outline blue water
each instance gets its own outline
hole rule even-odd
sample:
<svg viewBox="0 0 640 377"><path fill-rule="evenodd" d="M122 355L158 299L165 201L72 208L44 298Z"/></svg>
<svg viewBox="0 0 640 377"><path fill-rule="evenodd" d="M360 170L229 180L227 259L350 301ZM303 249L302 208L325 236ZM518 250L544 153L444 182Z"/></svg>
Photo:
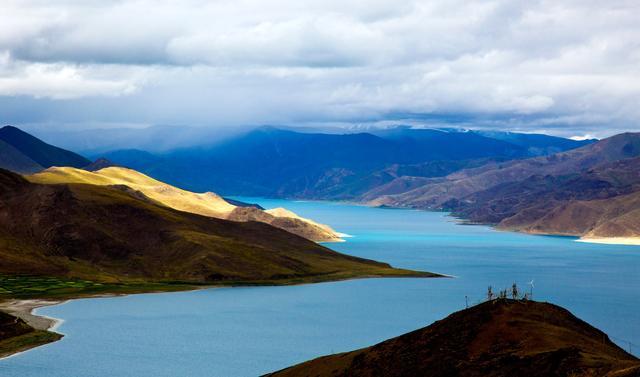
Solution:
<svg viewBox="0 0 640 377"><path fill-rule="evenodd" d="M45 376L60 377L98 376L254 376L322 355L363 347L429 324L465 306L465 295L471 303L481 300L487 286L506 287L516 282L523 288L534 279L534 298L561 304L583 319L602 329L627 350L632 343L632 352L640 355L640 328L640 247L595 245L575 242L572 238L535 236L495 231L487 227L458 225L446 214L420 211L378 209L335 203L283 201L247 198L268 207L284 206L302 215L330 224L340 231L354 236L346 242L329 245L345 253L389 262L394 266L446 273L457 277L452 279L370 279L287 287L225 288L190 292L136 295L123 297L75 300L62 305L40 309L38 313L66 320L58 330L67 336L61 341L0 361L0 376L13 377Z"/></svg>

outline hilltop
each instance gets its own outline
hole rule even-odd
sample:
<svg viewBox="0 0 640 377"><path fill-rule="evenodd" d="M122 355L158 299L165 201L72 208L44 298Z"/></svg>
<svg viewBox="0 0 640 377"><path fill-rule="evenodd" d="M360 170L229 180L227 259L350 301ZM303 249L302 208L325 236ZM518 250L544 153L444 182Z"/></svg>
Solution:
<svg viewBox="0 0 640 377"><path fill-rule="evenodd" d="M454 376L467 377L511 377L515 376L576 377L599 376L633 377L640 376L640 361L611 342L605 334L579 319L563 308L547 303L501 299L484 303L453 314L429 326L380 343L371 347L315 359L268 375L272 377L304 376L323 377L361 377L368 376L402 377L415 376L446 377Z"/></svg>

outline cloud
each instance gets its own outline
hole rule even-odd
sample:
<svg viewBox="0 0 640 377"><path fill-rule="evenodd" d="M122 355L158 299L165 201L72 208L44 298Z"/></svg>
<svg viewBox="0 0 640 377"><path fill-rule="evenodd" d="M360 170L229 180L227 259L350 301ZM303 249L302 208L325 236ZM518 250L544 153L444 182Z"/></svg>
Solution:
<svg viewBox="0 0 640 377"><path fill-rule="evenodd" d="M13 61L7 52L0 56L0 96L32 96L36 98L46 97L53 99L65 100L77 98L96 96L117 96L130 94L134 92L136 88L134 83L126 80L117 79L109 72L104 73L104 69L89 67L81 67L69 64L53 63L30 63Z"/></svg>
<svg viewBox="0 0 640 377"><path fill-rule="evenodd" d="M406 122L419 121L425 115L465 114L469 122L483 122L497 126L527 129L547 128L557 134L607 133L607 129L640 129L640 28L635 15L640 14L638 1L562 1L362 0L348 1L240 0L88 1L58 0L4 0L0 8L0 116L14 122L68 122L69 109L82 104L83 112L72 117L79 122L166 123L213 125L336 122L340 123L377 122L403 114L415 114L415 119L400 119ZM27 104L39 110L20 114Z"/></svg>

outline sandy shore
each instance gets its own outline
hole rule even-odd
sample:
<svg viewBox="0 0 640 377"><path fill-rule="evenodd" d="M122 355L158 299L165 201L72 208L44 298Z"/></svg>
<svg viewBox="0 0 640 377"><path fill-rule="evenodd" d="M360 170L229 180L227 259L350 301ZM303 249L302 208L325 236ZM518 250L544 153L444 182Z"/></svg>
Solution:
<svg viewBox="0 0 640 377"><path fill-rule="evenodd" d="M640 245L640 237L608 237L606 238L581 238L575 241L579 242L592 243L602 244L621 245Z"/></svg>
<svg viewBox="0 0 640 377"><path fill-rule="evenodd" d="M59 304L65 301L40 299L32 299L28 300L11 300L0 302L0 310L8 313L22 319L28 324L34 328L40 330L54 330L62 321L58 319L33 314L34 309L42 307Z"/></svg>

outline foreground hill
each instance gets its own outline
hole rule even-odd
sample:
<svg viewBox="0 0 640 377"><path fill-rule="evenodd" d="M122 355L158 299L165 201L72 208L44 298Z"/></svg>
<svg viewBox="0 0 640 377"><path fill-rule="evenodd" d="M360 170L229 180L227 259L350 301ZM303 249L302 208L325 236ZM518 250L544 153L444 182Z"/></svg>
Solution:
<svg viewBox="0 0 640 377"><path fill-rule="evenodd" d="M344 376L355 377L373 376L398 377L420 376L441 377L459 376L472 377L586 376L633 377L640 376L640 361L611 342L605 334L577 318L565 309L546 303L502 299L488 302L453 314L425 328L394 338L364 349L318 358L269 375L275 377L295 376L332 377Z"/></svg>
<svg viewBox="0 0 640 377"><path fill-rule="evenodd" d="M257 222L233 222L174 210L138 195L132 189L81 184L44 185L31 183L19 175L0 169L0 273L42 275L110 282L128 282L135 281L213 283L217 282L238 283L285 283L328 280L369 276L435 276L431 274L395 269L386 264L340 254L291 233Z"/></svg>
<svg viewBox="0 0 640 377"><path fill-rule="evenodd" d="M31 135L15 127L10 126L0 127L0 167L9 170L21 173L33 173L52 166L62 166L83 167L89 165L91 162L85 158L75 153L50 145Z"/></svg>
<svg viewBox="0 0 640 377"><path fill-rule="evenodd" d="M118 151L104 155L116 163L131 167L173 184L193 190L214 189L217 193L256 196L297 197L320 199L358 199L362 193L389 182L408 171L429 176L441 176L468 166L477 166L476 160L505 160L528 157L552 151L559 151L578 147L589 142L579 142L540 135L533 148L527 140L510 141L484 136L479 133L425 129L399 128L371 133L341 134L303 133L269 127L263 127L213 146L186 148L154 156L140 151ZM216 172L216 174L202 174L202 172Z"/></svg>
<svg viewBox="0 0 640 377"><path fill-rule="evenodd" d="M340 241L340 235L328 226L301 217L282 208L273 209L265 211L251 206L237 206L211 192L201 193L193 193L164 183L131 169L119 167L107 167L94 172L68 167L54 167L27 177L32 182L45 184L78 183L105 186L117 186L128 187L143 197L177 210L223 219L238 221L257 221L266 223L317 242L331 242Z"/></svg>

